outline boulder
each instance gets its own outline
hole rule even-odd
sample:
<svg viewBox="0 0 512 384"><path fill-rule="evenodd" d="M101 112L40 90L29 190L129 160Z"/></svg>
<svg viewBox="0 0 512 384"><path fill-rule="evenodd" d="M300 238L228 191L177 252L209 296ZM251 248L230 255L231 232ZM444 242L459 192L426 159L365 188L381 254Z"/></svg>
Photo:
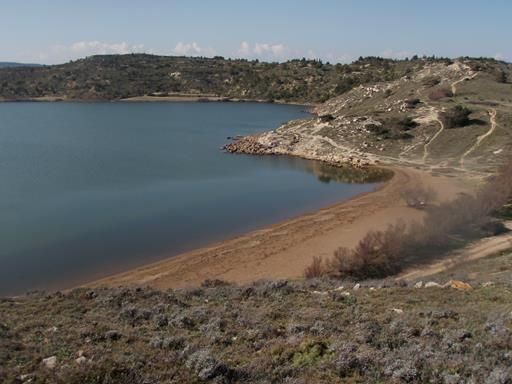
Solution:
<svg viewBox="0 0 512 384"><path fill-rule="evenodd" d="M424 288L431 288L435 287L438 288L442 288L442 285L436 282L431 281L426 283L425 282Z"/></svg>
<svg viewBox="0 0 512 384"><path fill-rule="evenodd" d="M42 360L42 364L48 369L54 369L56 366L57 362L57 358L56 356L52 356Z"/></svg>

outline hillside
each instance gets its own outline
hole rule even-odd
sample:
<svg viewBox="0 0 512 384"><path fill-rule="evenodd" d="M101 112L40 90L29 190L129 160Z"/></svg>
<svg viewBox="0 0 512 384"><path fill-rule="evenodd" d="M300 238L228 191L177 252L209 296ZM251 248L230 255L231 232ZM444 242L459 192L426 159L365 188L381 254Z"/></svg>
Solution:
<svg viewBox="0 0 512 384"><path fill-rule="evenodd" d="M230 285L219 281L210 281L195 289L159 291L147 288L80 289L65 293L37 293L0 300L0 382L5 383L124 383L308 383L510 383L512 379L512 332L511 253L505 253L492 258L470 263L428 278L428 284L389 280L368 281L356 286L350 281L327 280L259 282L245 286ZM461 279L471 284L472 289L463 284L450 279ZM445 288L438 286L448 282Z"/></svg>
<svg viewBox="0 0 512 384"><path fill-rule="evenodd" d="M507 80L512 79L512 65L492 60L459 59L453 62L428 62L414 72L395 80L359 86L314 108L316 116L305 120L289 122L276 130L254 137L249 137L225 146L229 152L238 152L264 154L285 154L326 161L333 163L406 165L444 172L469 172L478 174L490 172L509 155L512 144L512 84Z"/></svg>
<svg viewBox="0 0 512 384"><path fill-rule="evenodd" d="M283 63L271 63L255 61L225 59L220 57L206 58L159 56L142 54L94 56L60 65L47 66L39 68L0 68L0 99L9 100L46 99L89 100L113 100L150 95L158 97L186 95L198 95L202 97L214 97L309 103L321 102L350 90L353 86L380 81L393 80L418 71L428 62L442 62L448 59L423 59L398 61L371 57L361 59L351 64L331 64L313 60L293 60Z"/></svg>

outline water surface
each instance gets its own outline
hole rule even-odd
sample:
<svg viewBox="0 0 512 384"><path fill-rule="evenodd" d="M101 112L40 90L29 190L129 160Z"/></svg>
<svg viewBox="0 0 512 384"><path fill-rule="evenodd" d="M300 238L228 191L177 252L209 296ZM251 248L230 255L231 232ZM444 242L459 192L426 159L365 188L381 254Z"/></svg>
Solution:
<svg viewBox="0 0 512 384"><path fill-rule="evenodd" d="M304 160L281 157L259 157L226 154L219 150L229 136L244 135L275 128L286 121L307 116L302 107L248 103L0 103L0 293L14 293L37 288L60 288L123 270L235 235L324 206L374 188L374 184L347 184L329 181L325 166Z"/></svg>

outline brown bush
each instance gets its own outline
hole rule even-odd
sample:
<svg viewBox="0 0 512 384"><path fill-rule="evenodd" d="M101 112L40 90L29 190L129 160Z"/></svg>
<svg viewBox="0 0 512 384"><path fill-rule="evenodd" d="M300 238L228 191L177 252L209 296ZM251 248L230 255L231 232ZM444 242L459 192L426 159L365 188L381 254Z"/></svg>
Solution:
<svg viewBox="0 0 512 384"><path fill-rule="evenodd" d="M358 278L372 278L383 277L398 271L399 259L403 252L406 244L406 225L402 222L393 225L389 225L387 229L383 231L370 231L366 235L353 250L343 247L335 251L332 259L327 262L327 269L331 275L338 276L350 276Z"/></svg>
<svg viewBox="0 0 512 384"><path fill-rule="evenodd" d="M324 274L323 261L321 257L315 256L314 255L312 263L305 269L304 273L304 277L308 279L313 278L320 277Z"/></svg>
<svg viewBox="0 0 512 384"><path fill-rule="evenodd" d="M449 97L453 97L453 94L451 90L446 88L439 88L435 90L431 92L430 92L429 96L428 96L430 100L435 101L441 100L441 99Z"/></svg>
<svg viewBox="0 0 512 384"><path fill-rule="evenodd" d="M431 188L428 188L421 184L410 186L401 191L401 197L404 199L408 206L416 208L424 208L435 200L436 200L437 196L436 191Z"/></svg>
<svg viewBox="0 0 512 384"><path fill-rule="evenodd" d="M429 77L425 77L422 81L422 84L425 86L432 87L440 83L441 81L441 79L439 77L435 76L427 76Z"/></svg>

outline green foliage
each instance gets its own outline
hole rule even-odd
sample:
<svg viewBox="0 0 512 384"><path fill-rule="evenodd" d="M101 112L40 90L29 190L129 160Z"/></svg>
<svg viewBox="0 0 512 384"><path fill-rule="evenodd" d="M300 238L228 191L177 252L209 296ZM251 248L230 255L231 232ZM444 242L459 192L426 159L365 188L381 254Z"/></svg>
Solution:
<svg viewBox="0 0 512 384"><path fill-rule="evenodd" d="M379 136L384 139L410 139L414 136L407 132L408 131L414 128L418 125L411 117L394 116L383 120L380 125L376 124L370 124L365 127L371 132Z"/></svg>
<svg viewBox="0 0 512 384"><path fill-rule="evenodd" d="M470 120L469 115L471 114L471 110L464 106L460 105L456 105L447 111L443 115L443 121L446 128L452 128L463 127L470 124Z"/></svg>
<svg viewBox="0 0 512 384"><path fill-rule="evenodd" d="M225 59L219 56L212 58L159 56L143 54L109 55L94 56L60 65L31 68L0 68L0 97L8 99L27 99L47 96L71 99L98 100L112 100L146 95L161 96L197 95L203 97L216 97L303 102L321 102L350 90L354 87L365 83L397 79L424 64L378 58L367 58L362 62L334 65L317 60L293 60L283 63L270 63L237 59Z"/></svg>
<svg viewBox="0 0 512 384"><path fill-rule="evenodd" d="M328 349L326 344L322 342L309 341L301 344L299 351L295 352L293 356L293 367L302 367L314 364L321 360L326 354Z"/></svg>

